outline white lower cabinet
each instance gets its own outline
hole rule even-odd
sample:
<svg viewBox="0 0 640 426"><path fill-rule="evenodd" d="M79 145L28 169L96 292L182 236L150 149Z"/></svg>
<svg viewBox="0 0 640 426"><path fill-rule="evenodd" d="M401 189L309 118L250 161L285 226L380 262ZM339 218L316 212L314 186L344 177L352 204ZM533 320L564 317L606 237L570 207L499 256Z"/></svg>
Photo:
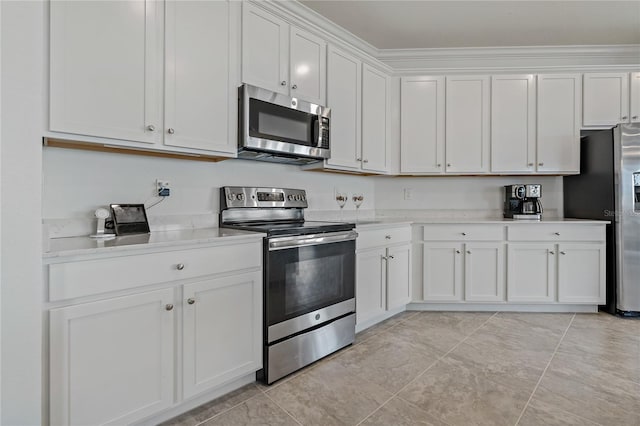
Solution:
<svg viewBox="0 0 640 426"><path fill-rule="evenodd" d="M183 298L183 380L184 398L189 397L216 386L236 377L253 372L261 368L262 360L261 350L262 322L261 272L254 272L235 276L208 280L184 285Z"/></svg>
<svg viewBox="0 0 640 426"><path fill-rule="evenodd" d="M549 243L517 243L508 245L507 294L508 301L519 302L551 302L555 301L556 285L556 253L555 244Z"/></svg>
<svg viewBox="0 0 640 426"><path fill-rule="evenodd" d="M127 424L150 415L173 404L174 391L174 292L171 288L50 310L50 425Z"/></svg>
<svg viewBox="0 0 640 426"><path fill-rule="evenodd" d="M465 273L464 277L465 300L469 301L488 302L500 302L505 300L504 267L504 248L502 242L490 243L469 243L465 244Z"/></svg>
<svg viewBox="0 0 640 426"><path fill-rule="evenodd" d="M558 247L558 301L566 303L589 303L604 304L606 299L605 256L605 244L572 243L560 243Z"/></svg>
<svg viewBox="0 0 640 426"><path fill-rule="evenodd" d="M262 275L260 257L261 240L253 239L251 243L228 244L188 250L180 250L115 257L100 256L96 259L73 259L48 265L48 284L50 289L78 284L78 271L101 262L110 264L102 272L101 282L115 281L122 268L138 267L137 276L146 272L161 288L132 294L109 296L104 287L91 287L92 293L61 300L50 297L49 322L49 395L50 423L55 425L98 424L128 424L148 420L164 409L179 409L182 401L246 377L262 367ZM230 272L212 260L205 269L198 255L206 251L215 259L239 249L246 255ZM114 283L115 291L131 293L137 288L134 282L125 290ZM172 270L185 274L181 280L170 274ZM156 269L167 272L164 277L152 274Z"/></svg>
<svg viewBox="0 0 640 426"><path fill-rule="evenodd" d="M411 251L411 234L409 225L395 228L370 230L358 230L359 236L357 242L356 267L356 323L360 326L364 324L368 326L380 321L389 316L389 312L394 312L409 303L411 299L411 276L412 272Z"/></svg>
<svg viewBox="0 0 640 426"><path fill-rule="evenodd" d="M446 242L425 242L424 247L424 261L423 294L424 300L457 302L462 300L482 302L489 301L495 302L504 300L504 251L502 242L472 243Z"/></svg>

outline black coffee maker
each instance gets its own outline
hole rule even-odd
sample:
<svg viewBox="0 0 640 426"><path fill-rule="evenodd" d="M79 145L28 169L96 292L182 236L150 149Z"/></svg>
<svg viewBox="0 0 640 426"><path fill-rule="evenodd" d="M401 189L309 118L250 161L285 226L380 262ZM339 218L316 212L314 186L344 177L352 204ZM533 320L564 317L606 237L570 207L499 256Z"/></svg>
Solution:
<svg viewBox="0 0 640 426"><path fill-rule="evenodd" d="M540 220L543 210L540 202L541 192L541 184L522 184L520 185L511 185L505 186L504 213L504 218L535 220Z"/></svg>

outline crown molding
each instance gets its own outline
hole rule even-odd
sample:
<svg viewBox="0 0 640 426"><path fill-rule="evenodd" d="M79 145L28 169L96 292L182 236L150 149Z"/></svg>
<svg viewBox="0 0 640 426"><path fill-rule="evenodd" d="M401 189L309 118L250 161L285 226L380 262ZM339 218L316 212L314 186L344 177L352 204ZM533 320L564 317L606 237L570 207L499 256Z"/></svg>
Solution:
<svg viewBox="0 0 640 426"><path fill-rule="evenodd" d="M625 68L640 68L640 45L599 45L591 46L581 45L579 46L545 46L499 47L423 49L381 49L375 57L399 73L430 72L436 70L480 69L484 70L495 69L506 70L504 69L556 70L560 69L569 70Z"/></svg>

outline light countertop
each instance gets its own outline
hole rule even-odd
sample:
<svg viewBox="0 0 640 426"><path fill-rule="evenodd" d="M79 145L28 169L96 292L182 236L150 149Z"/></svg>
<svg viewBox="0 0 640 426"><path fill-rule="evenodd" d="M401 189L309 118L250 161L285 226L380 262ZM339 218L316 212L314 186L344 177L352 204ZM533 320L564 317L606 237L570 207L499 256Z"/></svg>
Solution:
<svg viewBox="0 0 640 426"><path fill-rule="evenodd" d="M151 249L168 247L207 244L221 244L242 241L261 240L266 235L262 233L220 228L206 228L202 229L189 229L120 236L112 239L104 240L95 239L88 236L50 239L45 242L43 257L45 259L80 255L103 254L111 252L118 252Z"/></svg>

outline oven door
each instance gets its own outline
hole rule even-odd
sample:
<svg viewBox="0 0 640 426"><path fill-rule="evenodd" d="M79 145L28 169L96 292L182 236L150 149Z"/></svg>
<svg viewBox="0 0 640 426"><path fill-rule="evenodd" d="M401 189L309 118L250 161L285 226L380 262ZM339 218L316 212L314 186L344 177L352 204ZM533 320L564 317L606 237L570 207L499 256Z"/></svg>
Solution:
<svg viewBox="0 0 640 426"><path fill-rule="evenodd" d="M355 239L358 234L354 231L348 231L313 235L267 239L268 257L266 266L265 307L267 334L267 342L270 343L338 318L355 311Z"/></svg>

